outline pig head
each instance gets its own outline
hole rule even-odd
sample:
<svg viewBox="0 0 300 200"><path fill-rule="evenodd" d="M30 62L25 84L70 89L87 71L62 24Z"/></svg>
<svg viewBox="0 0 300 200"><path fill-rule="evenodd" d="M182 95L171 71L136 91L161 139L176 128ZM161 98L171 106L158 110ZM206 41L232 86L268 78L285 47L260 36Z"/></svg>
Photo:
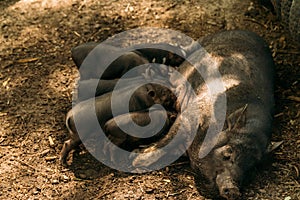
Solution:
<svg viewBox="0 0 300 200"><path fill-rule="evenodd" d="M200 150L200 138L196 138L188 151L192 167L197 173L200 182L201 182L199 190L205 194L208 194L206 193L218 195L226 199L231 200L238 199L241 194L239 189L245 178L245 173L259 162L267 152L267 147L270 141L271 116L258 109L258 105L252 104L246 105L236 110L227 117L226 122L226 127L218 136L217 142L214 148L203 158L199 158ZM258 112L249 112L249 110L253 111L254 110ZM267 116L264 118L261 116Z"/></svg>

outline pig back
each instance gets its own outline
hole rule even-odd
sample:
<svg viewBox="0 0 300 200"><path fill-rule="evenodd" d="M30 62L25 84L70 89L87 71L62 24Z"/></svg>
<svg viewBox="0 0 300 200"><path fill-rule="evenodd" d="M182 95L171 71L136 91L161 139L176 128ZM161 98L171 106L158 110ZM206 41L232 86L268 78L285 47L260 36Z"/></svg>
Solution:
<svg viewBox="0 0 300 200"><path fill-rule="evenodd" d="M273 92L274 70L274 65L270 51L264 40L254 33L248 31L237 30L233 31L225 31L198 39L202 49L190 55L190 57L198 62L192 64L197 65L199 72L186 60L179 68L179 71L189 82L198 96L205 96L205 93L210 92L205 88L207 84L204 80L209 81L213 81L219 76L214 76L213 67L206 63L203 63L208 54L212 62L210 63L217 63L217 67L221 77L222 77L222 83L226 90L227 113L230 113L244 105L250 103L261 104L266 111L272 111L274 105ZM213 102L208 102L208 98L200 100L206 105L204 110L211 109L206 104L213 104ZM200 71L204 72L205 79L202 72L200 75L199 70Z"/></svg>
<svg viewBox="0 0 300 200"><path fill-rule="evenodd" d="M203 48L214 57L220 58L219 72L221 73L223 83L226 89L227 107L229 113L245 104L254 103L262 104L265 109L269 111L274 105L273 93L274 71L274 65L270 51L265 41L260 37L254 33L247 31L225 31L204 38L199 41Z"/></svg>

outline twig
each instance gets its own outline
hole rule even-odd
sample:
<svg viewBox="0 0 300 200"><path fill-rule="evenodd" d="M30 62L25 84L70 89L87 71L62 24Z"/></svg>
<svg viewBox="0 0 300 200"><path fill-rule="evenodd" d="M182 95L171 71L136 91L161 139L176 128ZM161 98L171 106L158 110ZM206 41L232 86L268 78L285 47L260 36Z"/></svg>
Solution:
<svg viewBox="0 0 300 200"><path fill-rule="evenodd" d="M164 10L167 11L175 7L176 7L177 3L174 3L172 4L168 7Z"/></svg>
<svg viewBox="0 0 300 200"><path fill-rule="evenodd" d="M58 158L56 157L58 156L49 156L45 157L45 160L48 161L52 161Z"/></svg>
<svg viewBox="0 0 300 200"><path fill-rule="evenodd" d="M19 147L13 144L1 144L3 141L1 141L0 145L0 146L7 147L15 148L19 148Z"/></svg>
<svg viewBox="0 0 300 200"><path fill-rule="evenodd" d="M86 4L86 0L84 0L80 5L78 8L78 10L81 10Z"/></svg>
<svg viewBox="0 0 300 200"><path fill-rule="evenodd" d="M189 163L189 161L183 161L185 162L174 163L168 166L171 166L169 167L177 166L184 165Z"/></svg>
<svg viewBox="0 0 300 200"><path fill-rule="evenodd" d="M300 54L300 52L295 51L281 50L276 50L276 53L289 54Z"/></svg>
<svg viewBox="0 0 300 200"><path fill-rule="evenodd" d="M109 194L113 193L113 191L110 191L106 192L97 196L97 199L99 199Z"/></svg>
<svg viewBox="0 0 300 200"><path fill-rule="evenodd" d="M194 174L192 175L197 175L195 172L187 170L183 170L186 172Z"/></svg>
<svg viewBox="0 0 300 200"><path fill-rule="evenodd" d="M54 147L55 145L55 144L51 136L48 137L50 147Z"/></svg>
<svg viewBox="0 0 300 200"><path fill-rule="evenodd" d="M299 169L296 167L298 166L292 165L294 168L296 172L296 177L299 177Z"/></svg>
<svg viewBox="0 0 300 200"><path fill-rule="evenodd" d="M32 169L30 170L36 171L38 170L34 167L20 160L15 160L18 162L22 165L28 167Z"/></svg>
<svg viewBox="0 0 300 200"><path fill-rule="evenodd" d="M194 194L195 193L191 193L189 197L188 196L188 200L190 200Z"/></svg>
<svg viewBox="0 0 300 200"><path fill-rule="evenodd" d="M5 141L5 138L3 138L0 140L0 144Z"/></svg>
<svg viewBox="0 0 300 200"><path fill-rule="evenodd" d="M74 31L73 32L74 34L80 38L81 36L78 32Z"/></svg>
<svg viewBox="0 0 300 200"><path fill-rule="evenodd" d="M287 99L295 101L300 102L300 97L294 96L288 96Z"/></svg>
<svg viewBox="0 0 300 200"><path fill-rule="evenodd" d="M169 196L173 196L178 195L186 191L186 189L183 189L178 192L169 194L167 195Z"/></svg>
<svg viewBox="0 0 300 200"><path fill-rule="evenodd" d="M285 114L282 112L277 114L273 117L275 118L279 117Z"/></svg>
<svg viewBox="0 0 300 200"><path fill-rule="evenodd" d="M245 21L249 21L257 24L262 26L267 29L268 27L268 26L261 23L254 19L250 19L247 18L243 20Z"/></svg>
<svg viewBox="0 0 300 200"><path fill-rule="evenodd" d="M27 58L23 59L20 59L15 62L19 63L27 63L35 61L39 59L40 58Z"/></svg>

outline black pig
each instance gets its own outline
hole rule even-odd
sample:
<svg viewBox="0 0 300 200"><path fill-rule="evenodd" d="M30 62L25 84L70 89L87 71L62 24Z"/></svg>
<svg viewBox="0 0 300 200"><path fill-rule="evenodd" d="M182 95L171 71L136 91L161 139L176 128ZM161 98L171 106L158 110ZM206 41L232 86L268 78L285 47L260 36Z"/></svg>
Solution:
<svg viewBox="0 0 300 200"><path fill-rule="evenodd" d="M125 73L134 67L145 64L151 62L174 66L178 66L184 61L184 57L188 52L189 50L170 45L166 43L148 44L133 45L132 47L123 49L113 46L106 44L90 43L86 43L73 48L71 52L72 58L74 62L80 71L80 80L95 79L112 79L119 78ZM104 67L108 67L104 70Z"/></svg>
<svg viewBox="0 0 300 200"><path fill-rule="evenodd" d="M186 146L192 167L204 183L203 190L211 194L217 194L226 199L230 200L239 199L240 195L240 187L245 177L245 173L261 161L267 150L270 140L274 101L273 96L273 86L274 64L267 44L257 34L246 31L237 30L222 32L202 38L199 42L208 54L201 50L195 52L189 56L190 60L195 61L193 66L188 62L181 64L178 70L191 84L196 94L196 100L191 98L181 87L181 95L177 99L177 105L181 102L188 102L180 108L176 106L179 114L167 135L150 147L144 149L143 152L151 153L167 144L174 139L180 125L187 127L185 133L176 141L172 141L173 147L166 152L161 151L161 156L145 157L141 154L134 158L133 165L137 167L146 167L174 156L174 152L178 153L178 147L182 144ZM214 123L216 113L220 112L219 102L224 98L226 93L226 122L222 130L214 137L205 138L210 122ZM214 82L217 76L212 64L217 68L220 73L225 90L218 93L216 100L212 101L210 97L210 85ZM196 135L194 139L190 140L190 123L183 114L187 116L198 116L198 125L196 129ZM199 109L188 113L183 109L190 104ZM172 84L179 88L183 84L179 81L173 80ZM194 66L197 66L204 76L201 76Z"/></svg>

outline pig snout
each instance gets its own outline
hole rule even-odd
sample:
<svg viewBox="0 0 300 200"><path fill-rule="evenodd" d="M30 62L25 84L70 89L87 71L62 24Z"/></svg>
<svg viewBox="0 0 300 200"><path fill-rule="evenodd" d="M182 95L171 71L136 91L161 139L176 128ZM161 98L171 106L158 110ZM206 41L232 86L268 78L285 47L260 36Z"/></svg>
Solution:
<svg viewBox="0 0 300 200"><path fill-rule="evenodd" d="M229 175L219 174L216 178L216 182L219 189L220 196L221 196L227 199L228 200L234 200L238 199L241 195L238 187L234 180L232 180L232 179Z"/></svg>

